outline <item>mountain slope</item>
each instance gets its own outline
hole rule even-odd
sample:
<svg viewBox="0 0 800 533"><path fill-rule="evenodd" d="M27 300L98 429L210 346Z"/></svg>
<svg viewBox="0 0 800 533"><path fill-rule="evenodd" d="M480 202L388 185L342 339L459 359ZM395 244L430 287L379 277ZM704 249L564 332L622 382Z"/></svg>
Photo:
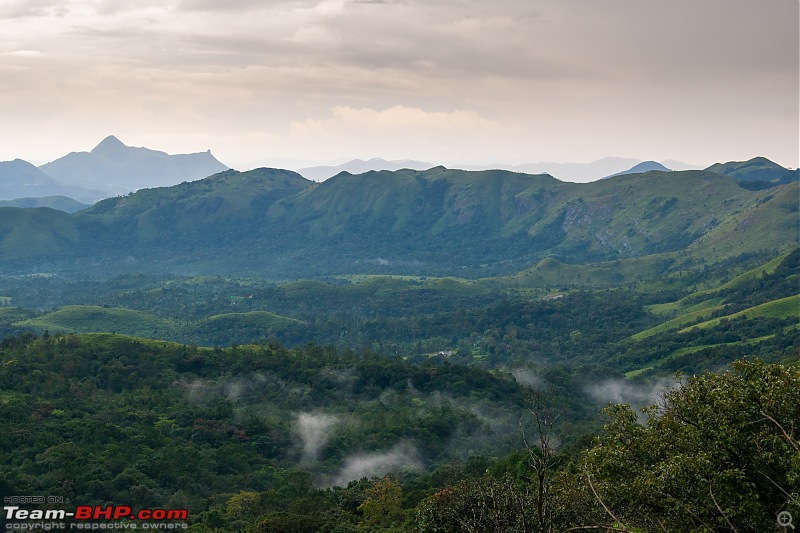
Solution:
<svg viewBox="0 0 800 533"><path fill-rule="evenodd" d="M290 171L270 169L258 169L246 172L228 170L201 180L183 183L175 186L140 190L123 197L110 198L99 202L82 213L85 217L101 221L135 242L161 241L181 246L180 240L188 240L192 242L222 239L234 231L238 239L259 228L265 212L272 203L284 197L293 195L313 185L313 183Z"/></svg>
<svg viewBox="0 0 800 533"><path fill-rule="evenodd" d="M182 182L200 179L227 169L225 165L218 161L209 151L200 153L173 155L154 150L127 146L113 136L109 136L89 152L74 152L40 167L46 173L66 183L105 190L115 194L120 194L144 188L178 184Z"/></svg>
<svg viewBox="0 0 800 533"><path fill-rule="evenodd" d="M501 230L517 213L515 197L536 184L547 184L553 188L560 182L549 176L535 176L504 171L470 172L436 167L422 172L410 170L371 172L360 175L343 173L294 197L283 200L270 209L271 219L282 219L303 224L311 235L334 235L349 231L372 233L386 231L393 233L417 232L421 230L435 234L465 226L476 226L477 231L488 234Z"/></svg>
<svg viewBox="0 0 800 533"><path fill-rule="evenodd" d="M635 165L629 169L619 172L613 174L602 179L607 179L607 178L621 175L641 173L653 171L668 172L671 170L662 164L655 161L645 161Z"/></svg>
<svg viewBox="0 0 800 533"><path fill-rule="evenodd" d="M316 181L323 181L340 173L345 172L353 174L359 174L374 171L388 170L392 171L406 168L420 170L431 168L434 164L411 160L397 160L389 161L378 158L373 158L366 161L358 159L352 160L340 165L331 165L310 167L299 169L297 172L308 179Z"/></svg>
<svg viewBox="0 0 800 533"><path fill-rule="evenodd" d="M705 170L732 177L744 187L751 189L767 188L775 185L791 183L800 180L800 169L789 170L763 157L756 157L747 161L741 162L716 163Z"/></svg>
<svg viewBox="0 0 800 533"><path fill-rule="evenodd" d="M38 207L47 207L69 213L74 213L90 206L65 196L55 195L53 196L16 198L12 200L6 200L0 201L0 206L7 207L33 208Z"/></svg>
<svg viewBox="0 0 800 533"><path fill-rule="evenodd" d="M718 218L714 227L688 246L686 251L710 262L723 258L764 249L781 250L798 243L798 197L800 197L800 183L796 182L757 191L754 200L736 205L725 204L731 210L726 218Z"/></svg>
<svg viewBox="0 0 800 533"><path fill-rule="evenodd" d="M536 250L548 246L527 236L523 227L514 227L512 223L531 201L518 196L531 188L557 189L566 185L549 176L536 176L503 171L468 172L437 167L421 172L411 170L372 172L357 176L343 173L299 194L277 202L268 211L270 225L283 225L290 236L293 262L312 263L320 254L337 263L341 272L388 272L400 269L406 272L425 271L433 266L436 270L427 272L453 273L483 264L492 269L498 262L508 261L507 268L516 269L515 263ZM315 243L300 248L299 243ZM448 264L445 272L437 270Z"/></svg>
<svg viewBox="0 0 800 533"><path fill-rule="evenodd" d="M12 161L0 162L0 200L11 200L25 197L66 196L90 203L108 195L100 190L91 190L83 187L65 184L52 177L26 161L18 159Z"/></svg>
<svg viewBox="0 0 800 533"><path fill-rule="evenodd" d="M41 332L46 330L52 332L82 333L91 332L116 332L122 334L159 338L173 336L179 325L173 320L134 310L109 308L97 306L85 306L75 305L60 308L44 315L19 322L14 325Z"/></svg>
<svg viewBox="0 0 800 533"><path fill-rule="evenodd" d="M643 262L629 265L636 271L644 264L653 275L675 268L693 268L742 254L762 254L786 249L796 243L797 183L756 191L741 188L734 179L713 172L697 171L628 174L586 184L566 183L547 175L531 175L498 170L474 172L437 167L424 171L411 170L371 172L360 175L343 173L317 185L288 170L262 169L242 173L230 170L198 181L165 188L147 189L122 197L107 199L73 216L62 227L78 226L87 232L77 234L75 250L103 271L174 270L189 274L214 273L250 273L279 279L362 273L481 277L514 274L551 257L554 265L608 262L603 279L613 282L618 272L612 261L641 258ZM44 219L37 230L43 233L26 244L44 254L47 247L36 242L56 239L45 231L48 224ZM33 224L36 215L28 214L27 224ZM631 270L632 280L642 278Z"/></svg>
<svg viewBox="0 0 800 533"><path fill-rule="evenodd" d="M4 264L6 272L35 272L41 268L48 271L60 264L62 269L78 257L84 257L89 253L102 251L96 246L96 240L102 228L94 222L60 211L48 208L30 209L26 208L0 207L0 264Z"/></svg>

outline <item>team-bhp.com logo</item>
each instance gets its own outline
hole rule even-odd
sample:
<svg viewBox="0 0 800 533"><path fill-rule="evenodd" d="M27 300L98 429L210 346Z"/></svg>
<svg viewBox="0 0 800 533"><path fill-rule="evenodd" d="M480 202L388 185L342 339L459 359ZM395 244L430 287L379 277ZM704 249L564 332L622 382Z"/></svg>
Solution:
<svg viewBox="0 0 800 533"><path fill-rule="evenodd" d="M73 512L62 509L24 509L16 505L5 505L3 509L6 522L5 529L10 530L28 531L37 530L72 529L187 529L188 510L184 509L149 509L134 511L130 506L92 506L78 505Z"/></svg>

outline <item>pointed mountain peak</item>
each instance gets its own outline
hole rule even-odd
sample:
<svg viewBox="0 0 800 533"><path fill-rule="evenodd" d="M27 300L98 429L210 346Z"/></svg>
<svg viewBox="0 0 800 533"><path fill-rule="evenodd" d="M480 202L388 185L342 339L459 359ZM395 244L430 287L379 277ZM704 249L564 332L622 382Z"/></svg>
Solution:
<svg viewBox="0 0 800 533"><path fill-rule="evenodd" d="M110 135L102 140L91 152L92 154L97 155L112 153L116 153L128 147L117 138L113 135Z"/></svg>

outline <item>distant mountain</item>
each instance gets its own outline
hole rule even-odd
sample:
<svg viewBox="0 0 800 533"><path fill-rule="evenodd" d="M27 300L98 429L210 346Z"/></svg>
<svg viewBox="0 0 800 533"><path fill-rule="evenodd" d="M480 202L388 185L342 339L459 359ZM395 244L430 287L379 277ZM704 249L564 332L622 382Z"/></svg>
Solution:
<svg viewBox="0 0 800 533"><path fill-rule="evenodd" d="M400 170L406 168L418 170L423 170L434 167L434 164L411 160L397 160L389 161L378 158L373 158L368 160L355 159L343 164L334 166L320 166L301 168L297 172L306 178L315 181L323 181L342 172L347 172L353 174L360 174L372 171L391 170L389 171Z"/></svg>
<svg viewBox="0 0 800 533"><path fill-rule="evenodd" d="M6 200L0 201L0 207L13 207L28 208L47 207L69 213L73 213L89 207L89 204L82 203L68 197L57 195L56 196L34 197L19 198L11 200Z"/></svg>
<svg viewBox="0 0 800 533"><path fill-rule="evenodd" d="M624 170L641 161L637 159L613 157L608 157L589 163L560 163L548 162L528 163L517 165L470 165L459 167L469 170L477 170L500 169L533 174L548 174L563 181L584 183L594 181L610 174Z"/></svg>
<svg viewBox="0 0 800 533"><path fill-rule="evenodd" d="M694 170L699 170L703 168L703 166L686 163L685 162L672 159L667 159L660 162L665 166L675 171Z"/></svg>
<svg viewBox="0 0 800 533"><path fill-rule="evenodd" d="M78 186L65 184L55 179L28 162L20 159L16 159L12 161L0 162L0 200L11 200L19 198L54 196L65 196L78 199L83 202L90 203L108 195L103 190L93 190Z"/></svg>
<svg viewBox="0 0 800 533"><path fill-rule="evenodd" d="M563 181L585 183L620 173L642 162L638 159L611 157L607 157L590 163L561 163L549 162L527 163L514 165L502 163L481 165L452 163L447 167L473 171L490 170L505 170L530 174L548 174ZM367 161L357 159L337 166L318 166L299 169L297 172L307 178L316 181L322 181L343 172L358 174L374 171L388 170L392 171L407 168L417 170L423 170L435 167L433 163L410 160L387 161L379 158L374 158ZM673 169L680 170L698 169L701 167L671 160L663 162L667 165L653 170Z"/></svg>
<svg viewBox="0 0 800 533"><path fill-rule="evenodd" d="M635 165L629 169L602 178L605 179L616 176L649 172L653 171L664 172L668 172L672 170L662 164L655 161L645 161Z"/></svg>
<svg viewBox="0 0 800 533"><path fill-rule="evenodd" d="M198 181L106 199L72 216L50 210L0 208L0 272L61 271L94 272L100 275L138 271L189 274L257 275L275 279L326 276L353 273L382 273L482 277L520 272L547 258L569 265L649 257L646 263L662 272L677 262L693 265L766 250L780 250L796 244L798 183L782 185L768 191L747 191L730 177L707 171L668 172L631 174L584 184L562 182L548 175L533 175L500 170L472 172L439 167L424 170L376 171L355 175L344 172L319 184L287 170L262 169L246 172L226 171Z"/></svg>
<svg viewBox="0 0 800 533"><path fill-rule="evenodd" d="M122 194L144 188L175 185L185 181L194 181L228 169L209 152L174 155L146 148L128 147L113 135L106 138L90 152L74 152L40 167L47 174L65 183L104 190L114 194Z"/></svg>
<svg viewBox="0 0 800 533"><path fill-rule="evenodd" d="M791 170L783 167L763 157L756 157L747 161L739 162L718 163L710 166L706 170L734 178L745 188L756 190L793 182L800 180L800 169Z"/></svg>

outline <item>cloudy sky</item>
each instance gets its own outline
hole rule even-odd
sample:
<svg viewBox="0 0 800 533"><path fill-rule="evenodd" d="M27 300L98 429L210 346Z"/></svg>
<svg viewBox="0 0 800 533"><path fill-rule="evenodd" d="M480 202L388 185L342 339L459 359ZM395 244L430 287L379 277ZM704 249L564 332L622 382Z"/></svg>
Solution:
<svg viewBox="0 0 800 533"><path fill-rule="evenodd" d="M108 134L114 134L127 144L180 153L210 150L224 163L242 169L264 164L289 167L359 158L416 159L438 163L514 163L548 161L588 162L608 155L661 160L672 158L699 165L763 155L792 168L798 166L798 0L247 0L0 0L0 161L19 157L40 164L72 151L89 150Z"/></svg>

